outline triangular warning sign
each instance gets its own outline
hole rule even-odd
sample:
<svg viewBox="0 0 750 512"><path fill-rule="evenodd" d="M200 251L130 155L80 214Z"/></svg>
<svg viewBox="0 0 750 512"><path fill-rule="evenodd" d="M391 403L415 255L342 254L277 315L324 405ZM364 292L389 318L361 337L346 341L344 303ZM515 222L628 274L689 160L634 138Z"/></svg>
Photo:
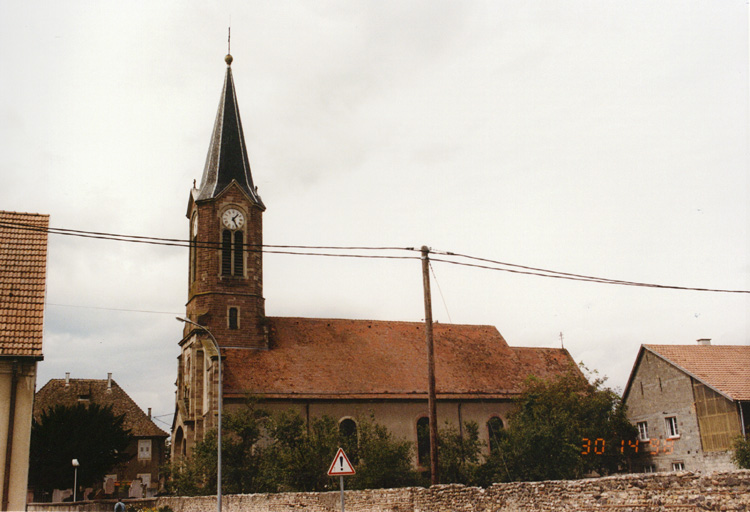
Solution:
<svg viewBox="0 0 750 512"><path fill-rule="evenodd" d="M330 476L355 475L355 471L351 463L342 448L339 448L333 461L327 473Z"/></svg>

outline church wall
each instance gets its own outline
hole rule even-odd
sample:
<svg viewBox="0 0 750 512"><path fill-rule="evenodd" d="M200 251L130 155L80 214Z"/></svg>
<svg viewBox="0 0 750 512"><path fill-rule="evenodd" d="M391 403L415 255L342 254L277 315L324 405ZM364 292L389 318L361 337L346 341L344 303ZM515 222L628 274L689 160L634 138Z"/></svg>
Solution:
<svg viewBox="0 0 750 512"><path fill-rule="evenodd" d="M417 433L417 419L428 416L427 400L344 400L326 401L316 400L302 401L298 400L276 401L261 401L258 406L272 413L293 410L303 418L313 419L327 415L339 422L350 417L356 422L359 418L368 419L372 416L376 422L385 426L396 438L405 439L413 443L416 451ZM438 427L443 428L446 422L458 429L459 417L463 423L474 421L478 424L479 438L482 444L484 453L488 453L489 441L487 422L491 417L500 417L506 426L508 417L513 408L512 402L508 400L464 401L438 401L437 406ZM245 406L243 403L225 400L225 411L229 412Z"/></svg>

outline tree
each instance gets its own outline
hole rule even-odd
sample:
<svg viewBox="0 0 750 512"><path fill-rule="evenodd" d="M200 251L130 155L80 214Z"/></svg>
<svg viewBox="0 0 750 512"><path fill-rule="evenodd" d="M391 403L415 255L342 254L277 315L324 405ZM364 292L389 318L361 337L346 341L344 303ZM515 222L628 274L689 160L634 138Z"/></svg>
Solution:
<svg viewBox="0 0 750 512"><path fill-rule="evenodd" d="M342 446L356 469L356 475L347 479L347 487L354 489L416 485L417 476L411 465L411 446L408 441L395 439L385 427L366 419L338 424L332 417L325 416L307 421L294 411L288 411L272 416L248 402L248 406L225 417L222 455L223 463L223 493L243 493L293 491L321 491L336 488L339 480L327 476L327 470L338 448ZM171 492L181 495L208 495L216 493L216 431L209 431L204 440L196 443L191 457L173 462L169 469Z"/></svg>
<svg viewBox="0 0 750 512"><path fill-rule="evenodd" d="M590 473L609 474L626 467L630 451L624 448L634 446L637 435L636 428L627 420L625 407L620 396L609 388L603 387L604 379L595 379L590 383L576 368L566 373L550 379L531 378L526 381L522 395L517 402L517 410L510 416L508 429L497 440L497 449L490 454L481 472L485 484L492 481L522 480L527 481L580 478Z"/></svg>
<svg viewBox="0 0 750 512"><path fill-rule="evenodd" d="M33 420L31 435L29 480L30 486L45 492L73 487L73 476L72 459L77 459L80 465L77 472L78 484L83 487L89 486L102 481L105 475L118 465L127 462L133 456L127 453L127 449L132 440L131 431L124 429L124 415L115 416L110 406L77 404L76 406L57 405L42 412L39 421Z"/></svg>
<svg viewBox="0 0 750 512"><path fill-rule="evenodd" d="M750 440L746 439L739 435L733 442L733 449L732 460L740 469L750 469Z"/></svg>
<svg viewBox="0 0 750 512"><path fill-rule="evenodd" d="M395 438L385 426L375 423L373 419L360 418L357 424L358 441L347 446L346 442L342 445L347 454L355 465L356 474L347 480L346 487L354 489L392 488L416 485L419 476L412 466L412 445L409 441Z"/></svg>
<svg viewBox="0 0 750 512"><path fill-rule="evenodd" d="M481 447L479 439L479 431L477 422L472 421L464 423L462 432L447 422L443 428L438 431L438 469L441 483L460 483L473 486L476 482L478 465Z"/></svg>
<svg viewBox="0 0 750 512"><path fill-rule="evenodd" d="M291 490L307 492L327 490L331 488L331 478L327 476L327 470L340 444L339 426L333 418L326 416L310 420L309 424L295 411L286 411L273 418L269 425L269 435L274 442L266 449L267 460L265 466L281 485L281 490Z"/></svg>

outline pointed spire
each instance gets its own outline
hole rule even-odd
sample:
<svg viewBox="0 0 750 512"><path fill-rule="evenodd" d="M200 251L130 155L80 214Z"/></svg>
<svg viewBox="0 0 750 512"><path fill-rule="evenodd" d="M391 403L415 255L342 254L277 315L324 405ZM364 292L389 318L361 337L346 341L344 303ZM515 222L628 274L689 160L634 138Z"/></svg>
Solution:
<svg viewBox="0 0 750 512"><path fill-rule="evenodd" d="M234 180L258 206L265 210L264 205L254 186L250 168L231 69L232 57L229 53L225 58L227 67L224 84L201 182L196 200L203 200L216 197Z"/></svg>

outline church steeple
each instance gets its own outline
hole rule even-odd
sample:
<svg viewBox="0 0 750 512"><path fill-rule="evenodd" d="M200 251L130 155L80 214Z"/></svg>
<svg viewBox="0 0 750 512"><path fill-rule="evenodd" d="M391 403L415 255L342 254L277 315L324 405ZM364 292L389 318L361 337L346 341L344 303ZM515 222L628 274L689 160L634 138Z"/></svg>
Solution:
<svg viewBox="0 0 750 512"><path fill-rule="evenodd" d="M189 281L187 311L188 318L210 329L221 346L266 348L265 315L263 292L262 251L263 244L262 217L265 207L253 184L231 70L232 56L226 55L227 66L224 84L200 187L192 189L188 204L187 216L190 223L191 248L189 262Z"/></svg>
<svg viewBox="0 0 750 512"><path fill-rule="evenodd" d="M238 185L258 207L265 211L265 207L253 183L236 95L231 68L232 56L228 54L225 59L227 67L223 88L203 173L200 186L195 197L197 201L215 198L229 186L234 180Z"/></svg>

